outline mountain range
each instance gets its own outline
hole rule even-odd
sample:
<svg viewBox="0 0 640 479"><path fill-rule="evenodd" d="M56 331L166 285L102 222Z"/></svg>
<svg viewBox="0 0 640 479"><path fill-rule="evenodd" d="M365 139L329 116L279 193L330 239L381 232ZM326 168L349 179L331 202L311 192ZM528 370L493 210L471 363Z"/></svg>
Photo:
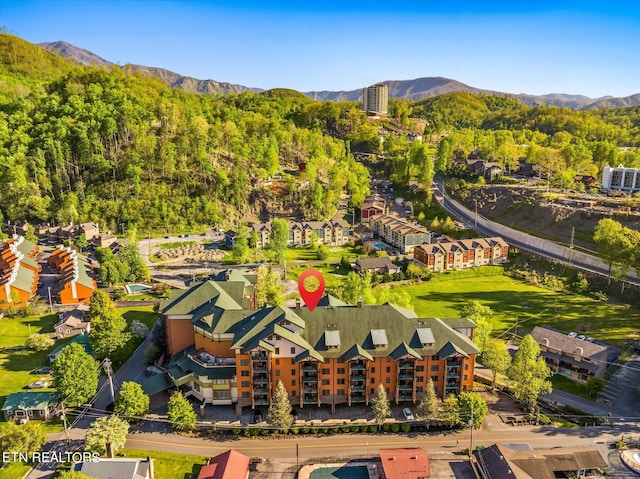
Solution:
<svg viewBox="0 0 640 479"><path fill-rule="evenodd" d="M578 110L583 109L624 107L640 105L640 93L623 98L608 96L594 99L586 96L556 93L544 95L514 94L476 88L452 79L441 77L425 77L411 80L393 80L379 82L388 85L390 98L417 100L447 93L463 92L511 97L529 106L540 105L554 105ZM125 64L122 68L155 76L172 87L180 88L186 91L208 94L218 94L239 93L245 91L259 92L263 89L212 80L202 80L180 74L161 68L131 64ZM39 46L81 65L110 66L117 65L87 50L75 46L63 41L39 43ZM357 101L362 99L362 89L346 91L317 91L303 92L306 96L319 101Z"/></svg>

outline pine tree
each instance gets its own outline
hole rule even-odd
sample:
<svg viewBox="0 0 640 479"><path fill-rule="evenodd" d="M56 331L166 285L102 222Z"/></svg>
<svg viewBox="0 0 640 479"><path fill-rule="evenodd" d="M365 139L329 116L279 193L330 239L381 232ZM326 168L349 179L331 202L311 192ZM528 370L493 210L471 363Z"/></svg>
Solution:
<svg viewBox="0 0 640 479"><path fill-rule="evenodd" d="M434 385L431 379L427 384L424 396L418 405L417 413L419 418L426 422L428 427L431 420L436 419L438 415L439 401L435 391Z"/></svg>
<svg viewBox="0 0 640 479"><path fill-rule="evenodd" d="M374 416L376 422L379 426L384 422L387 417L391 415L391 411L390 404L388 400L384 386L381 382L378 387L377 394L371 406Z"/></svg>
<svg viewBox="0 0 640 479"><path fill-rule="evenodd" d="M267 422L271 425L280 429L288 429L293 423L294 419L291 413L292 409L291 405L289 401L288 394L281 380L279 380L276 388L276 392L272 400L272 402L267 414Z"/></svg>

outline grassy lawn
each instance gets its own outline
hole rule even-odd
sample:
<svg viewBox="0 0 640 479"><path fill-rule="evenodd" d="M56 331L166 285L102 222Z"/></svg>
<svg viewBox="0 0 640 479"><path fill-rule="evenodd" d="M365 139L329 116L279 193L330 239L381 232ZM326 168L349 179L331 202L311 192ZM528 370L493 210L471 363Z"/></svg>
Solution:
<svg viewBox="0 0 640 479"><path fill-rule="evenodd" d="M154 459L154 463L155 479L180 479L193 477L196 478L202 466L206 464L207 457L194 455L186 455L171 453L141 450L128 449L124 449L120 452L126 454L126 457L139 458L145 458L149 456Z"/></svg>
<svg viewBox="0 0 640 479"><path fill-rule="evenodd" d="M320 272L324 276L325 284L325 290L338 286L342 279L347 275L349 271L344 269L338 264L334 264L327 267L319 265L290 267L286 269L288 278L297 281L301 273L309 269L314 269Z"/></svg>
<svg viewBox="0 0 640 479"><path fill-rule="evenodd" d="M301 247L297 248L287 248L286 253L287 264L293 264L297 262L301 262L318 261L316 254L317 248L305 247ZM328 261L333 262L340 261L343 256L345 256L350 260L367 257L367 254L358 253L355 247L347 245L340 246L332 245L328 245L329 254Z"/></svg>
<svg viewBox="0 0 640 479"><path fill-rule="evenodd" d="M9 464L9 465L0 469L0 479L13 479L20 478L24 477L29 470L30 470L31 466L20 462L15 462Z"/></svg>
<svg viewBox="0 0 640 479"><path fill-rule="evenodd" d="M173 242L161 243L160 246L161 249L175 249L180 247L183 246L195 245L197 241L179 241L177 242Z"/></svg>
<svg viewBox="0 0 640 479"><path fill-rule="evenodd" d="M566 392L593 401L594 399L589 393L589 392L583 383L579 383L559 374L557 374L553 376L552 375L551 380L554 390L558 390Z"/></svg>
<svg viewBox="0 0 640 479"><path fill-rule="evenodd" d="M24 386L41 379L51 382L50 376L46 375L39 376L31 374L33 370L49 364L47 356L49 351L35 351L26 349L15 351L0 352L0 404L4 403L7 396L11 393L23 391ZM29 318L5 318L0 321L0 325L3 333L0 337L0 347L20 346L25 344L29 334L53 332L53 326L58 320L57 315L48 314L39 318L35 317Z"/></svg>
<svg viewBox="0 0 640 479"><path fill-rule="evenodd" d="M498 334L514 325L518 320L518 334L528 333L536 326L546 325L565 332L573 331L582 332L597 339L617 345L621 345L638 332L640 310L624 305L602 303L588 297L561 292L556 292L517 281L504 275L488 276L484 274L473 277L473 271L469 269L466 276L461 275L445 281L447 276L434 275L434 279L418 285L402 286L411 297L416 311L421 317L460 317L460 309L469 301L477 301L490 307L495 312L491 320L494 327L494 334Z"/></svg>
<svg viewBox="0 0 640 479"><path fill-rule="evenodd" d="M152 307L138 307L134 308L119 308L118 311L127 321L129 326L135 319L143 323L151 330L158 317L158 314L154 312ZM115 369L117 370L133 353L139 345L143 342L144 338L132 337L122 348L114 353L111 357Z"/></svg>

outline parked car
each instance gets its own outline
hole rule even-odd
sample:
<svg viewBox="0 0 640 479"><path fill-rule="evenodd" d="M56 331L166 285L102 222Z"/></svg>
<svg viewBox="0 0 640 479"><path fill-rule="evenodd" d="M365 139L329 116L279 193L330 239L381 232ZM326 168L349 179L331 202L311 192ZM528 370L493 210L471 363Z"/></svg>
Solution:
<svg viewBox="0 0 640 479"><path fill-rule="evenodd" d="M575 332L572 332L568 333L568 336L571 338L575 338L577 335L577 333Z"/></svg>
<svg viewBox="0 0 640 479"><path fill-rule="evenodd" d="M409 408L404 408L402 411L403 416L405 420L409 421L413 421L414 419L414 418L413 414Z"/></svg>
<svg viewBox="0 0 640 479"><path fill-rule="evenodd" d="M45 366L38 369L34 370L34 374L51 374L51 367L49 366Z"/></svg>
<svg viewBox="0 0 640 479"><path fill-rule="evenodd" d="M583 341L587 338L583 335L579 335L575 338L582 341Z"/></svg>
<svg viewBox="0 0 640 479"><path fill-rule="evenodd" d="M49 383L46 381L38 381L31 383L25 387L28 389L43 388L45 388L47 387Z"/></svg>

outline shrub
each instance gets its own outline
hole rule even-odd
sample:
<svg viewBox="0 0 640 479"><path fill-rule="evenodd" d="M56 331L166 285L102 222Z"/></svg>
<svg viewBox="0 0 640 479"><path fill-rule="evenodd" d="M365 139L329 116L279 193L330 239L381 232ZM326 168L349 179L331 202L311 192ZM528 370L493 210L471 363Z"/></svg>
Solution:
<svg viewBox="0 0 640 479"><path fill-rule="evenodd" d="M116 301L119 300L120 300L127 296L127 292L122 289L115 289L111 294L112 299Z"/></svg>
<svg viewBox="0 0 640 479"><path fill-rule="evenodd" d="M375 433L377 431L377 427L374 425L369 425L368 428L368 432L371 433Z"/></svg>
<svg viewBox="0 0 640 479"><path fill-rule="evenodd" d="M406 423L402 423L400 426L400 430L401 428L402 432L407 433L411 430L411 428L410 424Z"/></svg>
<svg viewBox="0 0 640 479"><path fill-rule="evenodd" d="M311 428L310 429L310 433L314 434L318 434L318 429L317 427L313 427Z"/></svg>
<svg viewBox="0 0 640 479"><path fill-rule="evenodd" d="M341 428L341 432L346 433L350 432L351 429L350 426L344 426Z"/></svg>
<svg viewBox="0 0 640 479"><path fill-rule="evenodd" d="M299 428L295 427L294 427L290 429L291 434L299 434Z"/></svg>
<svg viewBox="0 0 640 479"><path fill-rule="evenodd" d="M367 432L368 428L368 426L366 425L360 425L359 428L359 432L363 432L363 433Z"/></svg>
<svg viewBox="0 0 640 479"><path fill-rule="evenodd" d="M242 433L242 429L238 428L234 428L231 430L232 434L236 435L236 436L241 434Z"/></svg>
<svg viewBox="0 0 640 479"><path fill-rule="evenodd" d="M388 432L390 428L390 424L386 423L385 422L382 426L382 430L385 432Z"/></svg>
<svg viewBox="0 0 640 479"><path fill-rule="evenodd" d="M133 320L130 327L131 332L133 336L140 338L144 338L148 332L148 327L143 323L138 320Z"/></svg>
<svg viewBox="0 0 640 479"><path fill-rule="evenodd" d="M398 433L400 430L400 425L396 423L392 423L390 429L392 433Z"/></svg>
<svg viewBox="0 0 640 479"><path fill-rule="evenodd" d="M616 448L618 449L622 449L626 447L626 443L622 440L618 440L616 443Z"/></svg>
<svg viewBox="0 0 640 479"><path fill-rule="evenodd" d="M270 432L270 430L268 429L261 429L260 431L260 435L265 436L269 434Z"/></svg>
<svg viewBox="0 0 640 479"><path fill-rule="evenodd" d="M350 428L350 432L359 432L359 425L351 425Z"/></svg>
<svg viewBox="0 0 640 479"><path fill-rule="evenodd" d="M324 434L327 434L329 432L329 428L325 427L324 427L320 429L320 432Z"/></svg>
<svg viewBox="0 0 640 479"><path fill-rule="evenodd" d="M310 427L302 427L301 429L301 433L304 434L308 434L310 429L308 428Z"/></svg>

